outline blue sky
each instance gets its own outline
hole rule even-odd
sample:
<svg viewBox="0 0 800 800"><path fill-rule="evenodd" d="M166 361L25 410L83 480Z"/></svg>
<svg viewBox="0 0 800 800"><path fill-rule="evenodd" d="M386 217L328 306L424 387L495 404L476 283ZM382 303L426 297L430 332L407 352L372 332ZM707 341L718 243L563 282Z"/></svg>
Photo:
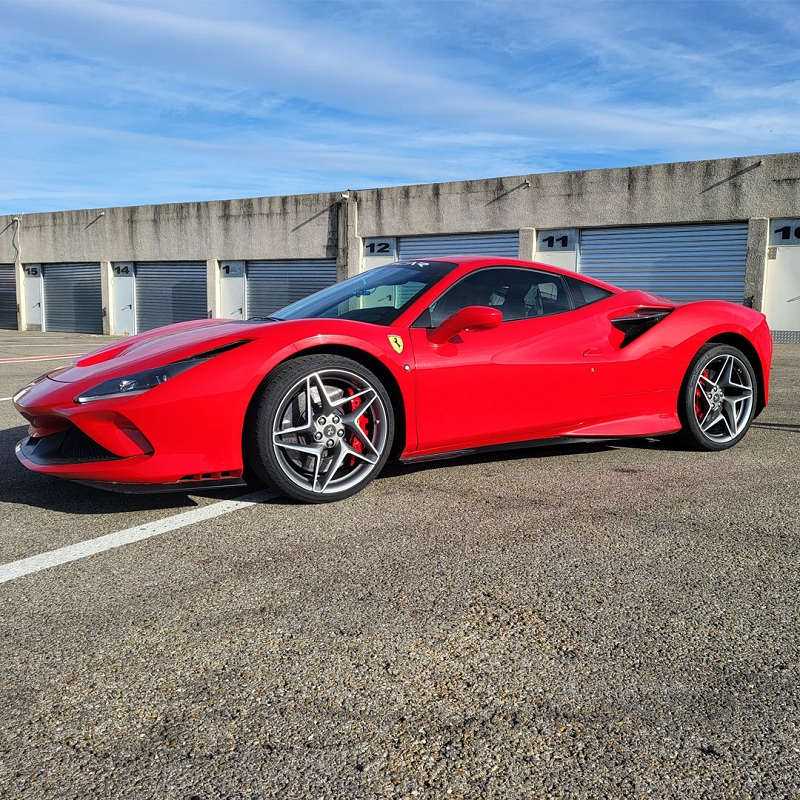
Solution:
<svg viewBox="0 0 800 800"><path fill-rule="evenodd" d="M791 2L548 2L297 0L293 2L97 0L0 0L0 214L288 194L794 151L800 149L800 6Z"/></svg>

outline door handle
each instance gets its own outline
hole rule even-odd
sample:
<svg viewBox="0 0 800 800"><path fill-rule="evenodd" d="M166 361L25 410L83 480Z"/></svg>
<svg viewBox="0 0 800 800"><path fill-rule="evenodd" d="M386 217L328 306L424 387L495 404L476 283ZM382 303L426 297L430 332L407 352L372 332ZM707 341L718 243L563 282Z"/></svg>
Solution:
<svg viewBox="0 0 800 800"><path fill-rule="evenodd" d="M600 356L604 353L601 349L597 348L590 348L585 350L583 354L584 357L593 357Z"/></svg>

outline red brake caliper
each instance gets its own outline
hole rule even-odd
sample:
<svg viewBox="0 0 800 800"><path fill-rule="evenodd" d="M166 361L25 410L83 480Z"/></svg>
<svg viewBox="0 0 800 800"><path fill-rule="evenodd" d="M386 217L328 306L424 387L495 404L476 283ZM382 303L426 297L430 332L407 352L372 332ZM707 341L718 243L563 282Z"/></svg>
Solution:
<svg viewBox="0 0 800 800"><path fill-rule="evenodd" d="M701 423L705 415L701 407L700 402L703 396L700 388L699 381L695 393L695 409L696 417ZM708 370L704 370L701 377L708 378Z"/></svg>
<svg viewBox="0 0 800 800"><path fill-rule="evenodd" d="M359 453L364 453L364 446L362 442L358 437L351 435L348 443L352 449ZM366 415L362 415L358 420L358 425L367 437L368 435L368 423ZM359 396L350 400L350 408L348 413L352 413L362 405L362 400ZM355 465L356 461L355 457L350 456L349 465L351 467ZM356 393L352 388L348 388L345 393L349 396Z"/></svg>

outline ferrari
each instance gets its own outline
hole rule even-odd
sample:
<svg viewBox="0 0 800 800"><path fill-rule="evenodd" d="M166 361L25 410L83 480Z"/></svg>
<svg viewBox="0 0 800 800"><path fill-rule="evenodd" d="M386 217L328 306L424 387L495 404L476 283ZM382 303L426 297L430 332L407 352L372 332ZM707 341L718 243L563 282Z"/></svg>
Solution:
<svg viewBox="0 0 800 800"><path fill-rule="evenodd" d="M17 457L30 470L120 491L187 491L242 484L253 476L294 500L313 503L335 501L355 494L377 476L390 458L411 462L462 455L480 450L676 434L686 446L712 452L737 445L768 401L772 338L763 314L722 300L676 303L642 291L624 290L580 274L537 263L487 256L456 256L395 263L375 268L305 298L268 317L245 320L205 319L166 326L111 343L35 380L13 397L16 408L29 423L28 436L16 446Z"/></svg>

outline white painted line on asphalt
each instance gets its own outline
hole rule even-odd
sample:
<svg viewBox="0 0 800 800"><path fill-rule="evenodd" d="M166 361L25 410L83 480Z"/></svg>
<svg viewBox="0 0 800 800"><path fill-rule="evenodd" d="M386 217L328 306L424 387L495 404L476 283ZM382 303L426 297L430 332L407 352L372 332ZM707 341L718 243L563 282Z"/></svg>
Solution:
<svg viewBox="0 0 800 800"><path fill-rule="evenodd" d="M75 353L73 354L38 356L18 357L7 359L0 359L0 364L10 363L35 362L53 360L62 360L81 356L86 353Z"/></svg>
<svg viewBox="0 0 800 800"><path fill-rule="evenodd" d="M91 556L109 550L159 535L261 503L265 502L278 496L266 489L240 497L235 500L223 501L204 506L158 521L147 523L9 563L0 566L0 584L29 574Z"/></svg>
<svg viewBox="0 0 800 800"><path fill-rule="evenodd" d="M3 397L5 398L0 398L0 402L5 401L9 401L13 399L12 397Z"/></svg>

